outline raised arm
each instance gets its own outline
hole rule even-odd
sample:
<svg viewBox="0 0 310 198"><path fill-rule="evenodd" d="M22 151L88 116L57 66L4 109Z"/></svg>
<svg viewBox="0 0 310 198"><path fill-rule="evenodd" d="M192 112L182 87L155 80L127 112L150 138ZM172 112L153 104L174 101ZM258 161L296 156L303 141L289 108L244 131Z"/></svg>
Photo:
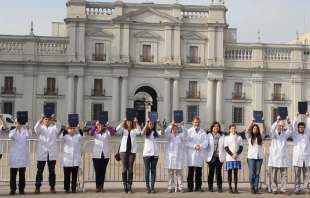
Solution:
<svg viewBox="0 0 310 198"><path fill-rule="evenodd" d="M3 119L3 114L0 113L0 119L2 120L3 126L3 130L7 129L8 127L6 122L4 118ZM2 130L1 128L0 131Z"/></svg>
<svg viewBox="0 0 310 198"><path fill-rule="evenodd" d="M182 136L183 140L186 140L188 136L188 130L185 126L184 122L185 121L181 122L181 126L183 133L182 131Z"/></svg>
<svg viewBox="0 0 310 198"><path fill-rule="evenodd" d="M117 126L116 131L120 133L121 132L122 132L124 128L123 128L125 123L127 119L125 117L122 122L121 122L119 126Z"/></svg>
<svg viewBox="0 0 310 198"><path fill-rule="evenodd" d="M170 137L173 124L175 123L173 121L165 130L165 137L168 139Z"/></svg>
<svg viewBox="0 0 310 198"><path fill-rule="evenodd" d="M134 131L136 134L141 134L141 129L138 123L138 122L137 118L134 118L134 122L136 126L136 129L135 127Z"/></svg>
<svg viewBox="0 0 310 198"><path fill-rule="evenodd" d="M60 124L59 120L56 120L56 116L54 113L51 117L51 119L55 121L55 126L54 124L56 134L58 134L58 133L61 129L61 122Z"/></svg>
<svg viewBox="0 0 310 198"><path fill-rule="evenodd" d="M144 135L146 134L146 129L147 131L148 124L150 121L148 118L147 122L142 130L141 135L145 136Z"/></svg>
<svg viewBox="0 0 310 198"><path fill-rule="evenodd" d="M109 136L114 136L116 132L114 128L110 126L109 120L106 124L107 129L109 133L108 132Z"/></svg>
<svg viewBox="0 0 310 198"><path fill-rule="evenodd" d="M32 131L28 122L25 124L25 125L27 133L26 132L27 135L25 136L30 137L32 136Z"/></svg>
<svg viewBox="0 0 310 198"><path fill-rule="evenodd" d="M252 125L254 124L255 118L253 117L251 122L248 126L246 130L246 131L245 135L247 139L251 139L251 133Z"/></svg>
<svg viewBox="0 0 310 198"><path fill-rule="evenodd" d="M20 131L21 127L19 123L18 124L17 119L15 119L15 129L14 129L9 132L9 137L10 139L14 139L16 134L18 131L19 129Z"/></svg>
<svg viewBox="0 0 310 198"><path fill-rule="evenodd" d="M278 125L278 123L281 119L281 118L278 114L277 119L277 121L273 123L273 124L270 129L269 133L269 137L272 139L275 137L276 133L275 133L277 125Z"/></svg>
<svg viewBox="0 0 310 198"><path fill-rule="evenodd" d="M165 131L159 119L157 121L159 128L160 126L161 135L165 135Z"/></svg>
<svg viewBox="0 0 310 198"><path fill-rule="evenodd" d="M291 136L293 132L293 127L290 121L290 119L288 115L286 118L288 126L288 128L285 132L286 138L287 140L290 136L291 138Z"/></svg>

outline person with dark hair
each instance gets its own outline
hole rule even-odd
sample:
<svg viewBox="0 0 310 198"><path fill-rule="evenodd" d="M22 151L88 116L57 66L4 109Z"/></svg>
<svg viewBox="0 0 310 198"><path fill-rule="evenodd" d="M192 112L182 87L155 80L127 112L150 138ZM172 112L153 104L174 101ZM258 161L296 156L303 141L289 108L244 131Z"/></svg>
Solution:
<svg viewBox="0 0 310 198"><path fill-rule="evenodd" d="M258 190L258 186L259 182L260 172L263 161L264 156L263 145L262 147L263 141L263 139L267 131L266 125L264 121L264 118L262 118L263 122L263 131L260 131L259 125L255 124L254 125L255 120L254 116L251 122L247 128L246 133L246 137L249 143L248 150L247 160L249 168L249 178L251 189L251 193L254 194L260 194Z"/></svg>
<svg viewBox="0 0 310 198"><path fill-rule="evenodd" d="M309 154L310 148L310 131L309 127L310 125L310 121L309 112L306 112L307 120L307 128L304 122L298 122L299 110L298 112L297 110L295 119L293 121L293 130L292 137L294 142L293 153L292 165L294 166L295 176L295 191L294 191L296 195L299 195L301 190L301 180L300 176L302 171L303 173L303 180L304 178L303 184L306 194L310 195L310 188L308 184L309 184L310 180L310 169L309 171L310 163L310 152Z"/></svg>
<svg viewBox="0 0 310 198"><path fill-rule="evenodd" d="M220 194L222 191L222 165L225 160L225 150L224 145L225 137L222 133L220 128L220 124L218 122L214 122L211 126L210 131L211 131L208 135L209 144L208 145L207 149L206 160L209 166L208 182L209 192L213 192L214 172L216 169L217 186L217 190Z"/></svg>
<svg viewBox="0 0 310 198"><path fill-rule="evenodd" d="M143 129L141 134L143 135L145 139L144 144L143 155L143 159L145 167L145 180L147 189L147 193L155 193L154 184L155 186L156 173L156 169L159 156L160 152L158 144L157 139L159 135L164 135L165 133L164 129L161 124L160 120L158 118L157 122L160 128L159 132L156 131L155 123L151 122L148 118L147 123ZM151 189L149 183L149 177L151 171Z"/></svg>
<svg viewBox="0 0 310 198"><path fill-rule="evenodd" d="M123 183L124 189L123 193L132 193L133 173L133 165L135 161L136 157L137 147L136 136L140 134L141 133L141 129L138 123L137 117L133 119L135 120L127 120L127 118L124 118L123 122L116 128L117 131L122 134L120 149L119 151L123 169L122 174Z"/></svg>
<svg viewBox="0 0 310 198"><path fill-rule="evenodd" d="M228 171L228 176L229 192L232 193L238 194L239 193L237 188L238 180L238 169L242 169L241 168L242 155L240 155L242 152L243 148L243 144L241 136L237 135L236 127L234 124L230 124L232 125L229 125L229 132L228 136L225 137L225 142L224 144L226 152L227 152L226 157L226 169L224 170ZM232 186L232 171L234 171L234 180L235 188L233 191Z"/></svg>

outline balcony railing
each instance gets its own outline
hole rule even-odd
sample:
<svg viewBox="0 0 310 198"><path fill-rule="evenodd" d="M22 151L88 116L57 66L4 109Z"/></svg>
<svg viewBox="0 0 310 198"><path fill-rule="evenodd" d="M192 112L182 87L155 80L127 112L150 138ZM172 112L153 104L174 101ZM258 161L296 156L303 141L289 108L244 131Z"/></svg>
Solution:
<svg viewBox="0 0 310 198"><path fill-rule="evenodd" d="M196 99L200 98L200 92L194 91L187 91L187 98L192 99Z"/></svg>
<svg viewBox="0 0 310 198"><path fill-rule="evenodd" d="M92 54L92 60L95 61L106 61L106 54Z"/></svg>
<svg viewBox="0 0 310 198"><path fill-rule="evenodd" d="M91 95L94 96L105 96L105 89L91 89Z"/></svg>
<svg viewBox="0 0 310 198"><path fill-rule="evenodd" d="M154 56L148 56L140 55L140 62L154 62Z"/></svg>
<svg viewBox="0 0 310 198"><path fill-rule="evenodd" d="M273 101L284 101L285 99L285 94L277 94L279 93L276 94L272 93L271 96Z"/></svg>
<svg viewBox="0 0 310 198"><path fill-rule="evenodd" d="M44 88L44 95L58 95L58 88Z"/></svg>
<svg viewBox="0 0 310 198"><path fill-rule="evenodd" d="M187 57L187 63L198 64L202 63L201 62L201 57Z"/></svg>
<svg viewBox="0 0 310 198"><path fill-rule="evenodd" d="M1 94L16 94L16 87L5 87L1 86Z"/></svg>
<svg viewBox="0 0 310 198"><path fill-rule="evenodd" d="M232 99L237 100L245 100L245 93L237 92L232 92Z"/></svg>

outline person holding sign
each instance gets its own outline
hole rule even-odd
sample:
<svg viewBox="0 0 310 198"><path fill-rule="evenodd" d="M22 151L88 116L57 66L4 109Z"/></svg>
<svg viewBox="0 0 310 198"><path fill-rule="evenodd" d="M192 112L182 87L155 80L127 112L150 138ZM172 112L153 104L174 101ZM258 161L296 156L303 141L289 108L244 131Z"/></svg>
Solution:
<svg viewBox="0 0 310 198"><path fill-rule="evenodd" d="M99 121L96 122L96 125L91 128L89 135L94 137L95 143L94 142L93 153L93 165L95 170L96 192L105 192L104 189L104 183L107 165L108 165L111 154L111 148L109 142L109 137L113 136L115 134L115 130L111 127L109 122L108 119L108 113L107 111L105 112L100 112L99 115Z"/></svg>
<svg viewBox="0 0 310 198"><path fill-rule="evenodd" d="M4 118L3 119L3 115L0 111L0 118L2 122L2 125L0 125L0 135L1 133L1 132L7 129L8 127L6 122ZM2 148L2 141L0 141L0 160L2 157L2 151L3 153Z"/></svg>
<svg viewBox="0 0 310 198"><path fill-rule="evenodd" d="M34 194L39 194L43 179L43 173L46 162L48 165L49 173L49 177L50 193L56 193L55 187L56 183L56 178L55 169L56 161L58 158L58 147L56 139L57 135L61 128L61 123L56 119L56 115L52 113L51 117L48 117L43 113L40 120L36 124L34 128L35 133L39 135L37 149L37 170L35 188ZM55 125L51 126L50 123L52 119L55 123Z"/></svg>
<svg viewBox="0 0 310 198"><path fill-rule="evenodd" d="M202 129L200 127L200 120L198 117L194 117L192 123L193 126L187 131L188 134L186 139L185 144L187 147L187 155L188 175L187 180L188 184L188 188L187 191L189 192L193 192L194 183L193 185L194 177L194 171L195 173L195 191L203 192L202 187L201 189L202 183L202 168L204 164L205 158L206 149L208 145L208 138L206 132Z"/></svg>
<svg viewBox="0 0 310 198"><path fill-rule="evenodd" d="M173 122L166 128L165 132L165 136L167 140L167 144L165 156L164 167L166 169L168 169L168 193L172 193L173 191L173 187L179 187L178 191L182 193L184 193L183 188L183 172L182 172L185 167L184 156L184 152L183 145L185 142L187 135L187 131L188 131L184 125L184 122L181 122L181 128L183 129L183 133L179 134L178 131L178 126ZM174 179L174 174L176 174L177 178L177 183L178 185L175 184Z"/></svg>
<svg viewBox="0 0 310 198"><path fill-rule="evenodd" d="M150 119L147 120L147 123L143 129L141 134L144 136L145 142L144 140L143 159L145 167L145 178L147 190L147 193L155 193L154 184L155 186L156 172L156 168L160 152L158 144L157 139L159 135L164 135L165 133L164 129L163 128L159 119L156 118L159 116L156 116L158 112L148 112L151 113L156 113L153 117L149 116ZM156 131L155 123L157 122L160 128L159 132ZM149 177L151 171L151 189L149 183Z"/></svg>
<svg viewBox="0 0 310 198"><path fill-rule="evenodd" d="M135 161L136 157L137 147L136 136L142 133L136 117L133 117L136 115L135 110L136 109L127 109L126 112L126 118L124 118L123 122L115 129L122 134L121 144L120 147L120 151L119 149L123 169L122 174L123 183L124 189L123 193L132 193L133 173L133 165Z"/></svg>
<svg viewBox="0 0 310 198"><path fill-rule="evenodd" d="M253 123L257 120L253 117L251 122L247 128L246 133L246 137L248 141L249 146L248 147L248 151L247 160L249 168L249 178L251 189L251 193L254 194L260 194L258 190L259 180L261 167L263 162L264 155L263 146L262 147L264 137L265 137L267 130L267 129L266 125L264 121L264 117L257 119L260 121L262 121L263 125L263 129L261 132L258 125Z"/></svg>
<svg viewBox="0 0 310 198"><path fill-rule="evenodd" d="M310 153L309 155L310 147L310 130L309 128L310 124L310 120L309 113L310 112L306 111L307 121L307 127L304 122L299 122L298 124L298 117L300 113L301 112L297 111L295 119L293 121L293 128L292 137L294 142L293 153L292 165L294 166L295 176L295 194L299 196L301 189L301 180L300 176L302 171L303 173L303 178L304 180L303 185L307 194L310 195L310 188L308 184L309 184L310 180L310 169L309 171L310 163Z"/></svg>
<svg viewBox="0 0 310 198"><path fill-rule="evenodd" d="M64 130L60 137L63 143L63 151L61 161L61 166L63 166L64 174L64 187L65 193L70 193L70 179L72 175L71 190L72 193L76 193L77 185L77 180L79 167L81 163L81 154L80 141L84 136L84 134L80 127L78 123L77 127L79 131L79 134L75 134L75 132L76 126L72 127L69 119L69 125L67 125L66 130Z"/></svg>
<svg viewBox="0 0 310 198"><path fill-rule="evenodd" d="M16 128L10 131L9 134L9 138L12 140L11 143L10 151L9 156L10 178L10 191L9 195L14 195L16 191L16 177L18 171L19 173L19 194L25 194L25 175L26 167L30 167L30 153L29 151L27 138L31 136L32 132L30 128L29 123L25 123L25 128L23 128L18 122L16 118L15 123Z"/></svg>
<svg viewBox="0 0 310 198"><path fill-rule="evenodd" d="M290 162L288 148L287 143L287 139L290 137L293 130L290 120L288 116L286 118L288 125L288 129L285 131L284 129L285 125L283 120L281 120L281 115L277 116L277 120L271 127L269 132L269 136L271 140L271 145L269 151L269 157L268 166L271 166L272 170L272 182L271 186L273 193L273 194L277 194L278 185L277 184L277 174L279 170L282 178L281 181L281 193L285 195L290 195L290 193L286 190L287 184L287 167L290 167Z"/></svg>

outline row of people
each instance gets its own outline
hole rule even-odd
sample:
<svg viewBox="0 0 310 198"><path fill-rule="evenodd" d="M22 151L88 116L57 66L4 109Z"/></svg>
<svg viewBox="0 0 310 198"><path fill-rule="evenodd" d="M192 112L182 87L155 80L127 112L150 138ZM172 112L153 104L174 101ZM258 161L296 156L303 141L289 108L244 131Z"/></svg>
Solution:
<svg viewBox="0 0 310 198"><path fill-rule="evenodd" d="M196 117L192 121L193 126L187 130L182 122L181 126L183 133L179 134L177 125L173 122L164 130L158 119L158 123L161 130L155 131L155 124L149 121L141 132L137 119L131 121L124 119L117 129L122 135L121 143L119 150L123 169L122 174L124 189L124 193L132 193L133 171L133 165L136 157L137 147L136 136L141 133L145 138L143 157L145 168L145 180L148 193L155 193L156 167L160 153L157 140L158 135L165 135L167 143L164 166L168 171L168 193L173 192L173 188L177 187L179 192L184 192L182 171L185 167L183 151L183 143L187 148L187 159L188 171L187 182L188 186L187 191L191 193L194 189L194 173L195 175L195 191L203 191L201 187L202 183L201 179L205 156L209 167L208 183L209 191L213 192L213 176L216 169L218 192L222 192L222 164L226 161L226 171L228 171L229 193L238 193L238 169L241 169L241 153L243 149L242 138L236 134L236 125L229 125L229 135L225 137L221 132L219 123L214 122L211 127L211 133L207 134L204 130L199 128L200 119ZM273 180L272 185L273 194L277 194L277 173L279 169L282 176L281 193L289 194L286 190L286 169L289 165L288 152L286 141L289 136L293 135L294 145L294 153L293 162L296 177L295 194L300 193L300 170L306 171L307 182L309 178L308 170L310 157L307 151L309 147L309 129L305 130L305 123L298 123L298 112L292 126L288 117L289 129L283 132L284 123L279 116L277 121L271 127L269 134L271 138L270 156L268 165L272 167ZM56 137L61 125L55 115L51 115L56 125L50 126L50 119L43 115L34 128L36 133L41 134L38 141L36 186L35 193L40 193L42 174L46 161L49 168L49 177L50 191L55 194L55 166L58 155ZM16 175L19 170L19 193L24 194L25 182L25 167L30 166L30 160L27 139L32 133L28 123L23 128L16 122L16 129L10 131L9 136L12 140L9 165L11 169L10 185L11 189L10 194L15 194L16 188ZM113 136L115 132L108 122L107 127L98 123L91 129L90 134L95 140L93 152L93 162L96 175L96 192L104 192L104 181L106 169L110 156L109 136ZM77 172L81 162L80 157L80 145L79 141L83 136L83 132L79 129L81 134L75 134L75 129L69 126L65 132L60 136L64 144L64 149L61 164L64 168L65 179L64 184L64 189L68 194L70 190L70 174L72 174L72 181L71 190L75 193L76 187ZM247 129L246 136L249 142L248 155L249 174L252 194L258 193L259 174L263 158L262 140L267 131L264 123L261 133L259 127L254 123L254 119ZM232 172L234 173L234 191L232 187ZM0 116L4 124L2 128L8 128L0 113ZM309 194L308 183L304 183L307 192ZM177 185L174 181L175 173L177 177ZM151 172L151 186L149 182L149 176ZM308 127L310 121L308 116Z"/></svg>

